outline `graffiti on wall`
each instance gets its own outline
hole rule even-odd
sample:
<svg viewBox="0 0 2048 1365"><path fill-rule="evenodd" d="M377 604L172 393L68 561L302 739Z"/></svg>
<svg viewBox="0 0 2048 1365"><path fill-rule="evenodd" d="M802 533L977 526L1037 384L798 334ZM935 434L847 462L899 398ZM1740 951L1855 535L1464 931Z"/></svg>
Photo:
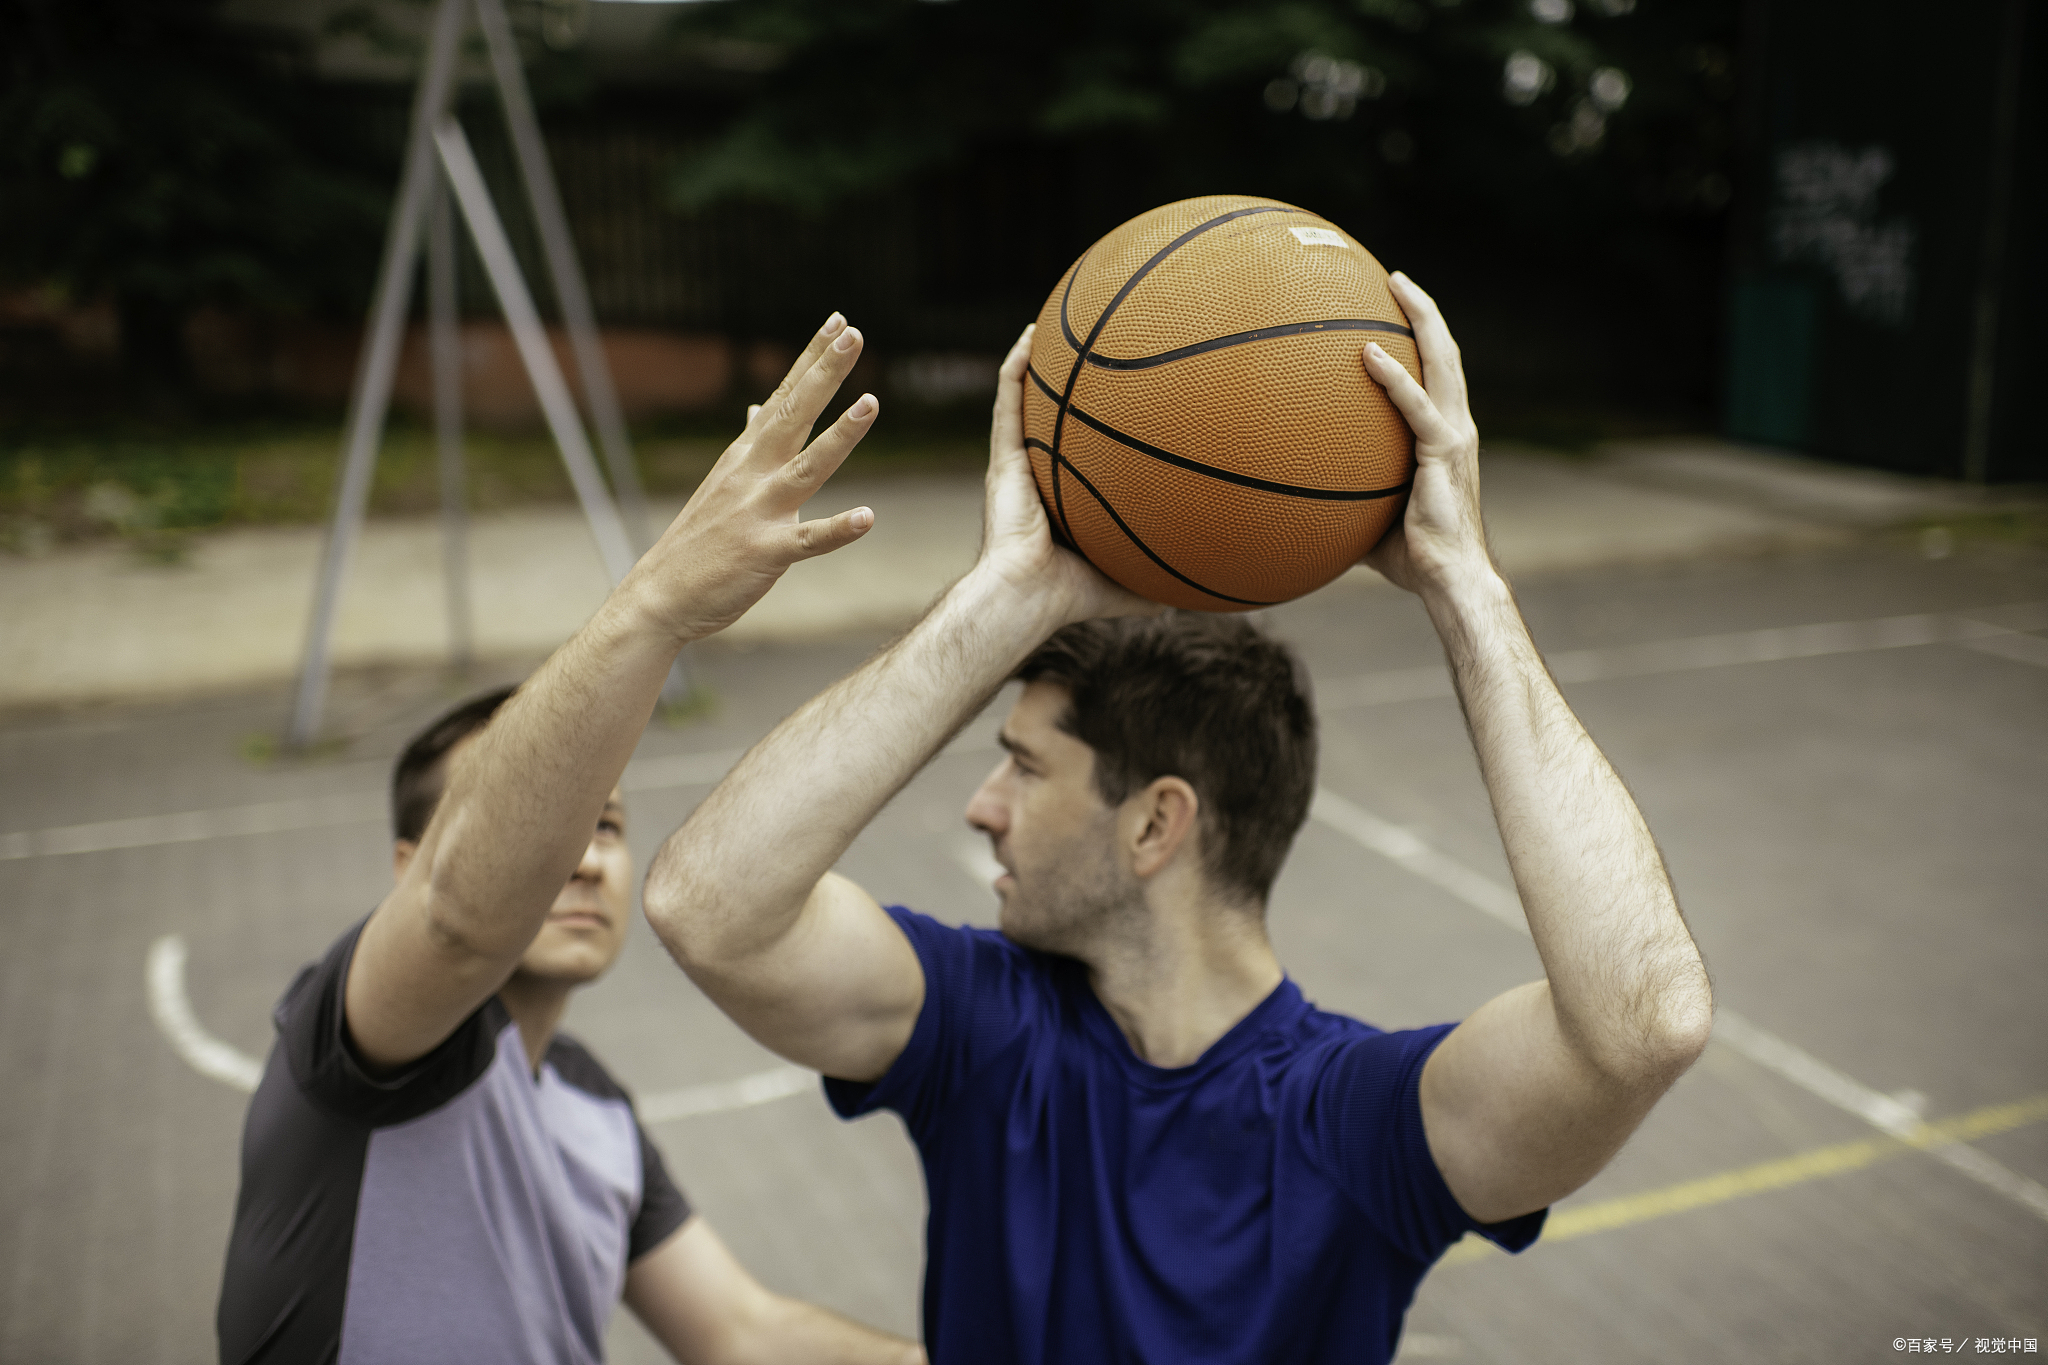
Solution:
<svg viewBox="0 0 2048 1365"><path fill-rule="evenodd" d="M1895 327L1905 324L1915 280L1914 255L1916 235L1913 223L1901 218L1878 220L1878 193L1897 167L1888 149L1876 145L1855 153L1834 142L1814 141L1783 147L1776 157L1776 196L1772 216L1772 244L1780 262L1816 262L1832 275L1847 306L1860 316Z"/></svg>

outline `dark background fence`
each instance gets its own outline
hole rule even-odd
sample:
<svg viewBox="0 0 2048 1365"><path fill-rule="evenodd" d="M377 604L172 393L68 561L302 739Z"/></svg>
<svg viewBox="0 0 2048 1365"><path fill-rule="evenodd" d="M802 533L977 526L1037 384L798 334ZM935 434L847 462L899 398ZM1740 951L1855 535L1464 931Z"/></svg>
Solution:
<svg viewBox="0 0 2048 1365"><path fill-rule="evenodd" d="M1716 430L1834 458L1981 479L2048 478L2048 458L2023 399L2042 358L2043 275L2029 246L2041 233L2042 25L2022 0L1944 11L1842 0L1307 0L1287 8L1205 1L1014 6L998 0L743 0L679 7L514 2L550 146L601 323L789 345L835 306L859 318L879 359L999 353L1076 254L1127 216L1178 197L1217 192L1265 193L1322 212L1437 293L1459 334L1487 429L1571 446L1635 432ZM307 0L298 30L266 30L240 67L220 55L230 25L210 0L4 0L24 13L2 133L17 133L1 272L16 292L57 282L67 307L118 312L128 368L123 385L58 383L54 315L16 308L0 347L0 410L22 422L124 409L216 411L169 359L136 344L144 325L220 309L350 333L360 325L404 130L417 4L332 11ZM472 86L461 111L537 296L552 305L492 94ZM97 257L75 248L174 173L223 204L187 234L116 233ZM224 89L274 134L233 177L183 150L205 144ZM204 236L233 237L237 194L247 217L309 200L290 185L314 185L331 205L319 225L207 253ZM211 105L179 87L131 98L138 72L177 69L180 47L208 54ZM462 298L479 318L496 311L472 260ZM370 32L377 62L315 59ZM122 122L163 124L156 163L121 151L149 140ZM77 89L98 90L99 123L74 117Z"/></svg>

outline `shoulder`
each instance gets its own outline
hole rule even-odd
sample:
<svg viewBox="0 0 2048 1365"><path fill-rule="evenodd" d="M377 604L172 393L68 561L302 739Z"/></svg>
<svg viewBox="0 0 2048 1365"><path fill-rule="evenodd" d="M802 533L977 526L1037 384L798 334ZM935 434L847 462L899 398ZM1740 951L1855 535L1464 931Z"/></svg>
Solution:
<svg viewBox="0 0 2048 1365"><path fill-rule="evenodd" d="M884 910L919 951L928 946L937 951L1012 959L1022 962L1042 956L1014 944L997 930L949 924L932 916L901 905L886 905Z"/></svg>
<svg viewBox="0 0 2048 1365"><path fill-rule="evenodd" d="M484 1075L496 1061L496 1039L510 1021L496 997L487 1000L426 1056L395 1073L372 1072L358 1056L346 1022L345 991L349 968L367 916L342 933L317 961L300 970L279 1001L272 1017L278 1034L277 1051L293 1084L309 1099L333 1116L378 1127L412 1120L448 1102Z"/></svg>
<svg viewBox="0 0 2048 1365"><path fill-rule="evenodd" d="M1061 979L1067 960L1023 948L996 930L948 923L902 906L885 906L885 910L910 942L926 975L929 994L964 996L969 1002L980 992L994 991L1007 995Z"/></svg>
<svg viewBox="0 0 2048 1365"><path fill-rule="evenodd" d="M632 1106L631 1096L585 1045L571 1035L557 1032L543 1057L545 1064L551 1066L564 1083L597 1099L620 1101Z"/></svg>

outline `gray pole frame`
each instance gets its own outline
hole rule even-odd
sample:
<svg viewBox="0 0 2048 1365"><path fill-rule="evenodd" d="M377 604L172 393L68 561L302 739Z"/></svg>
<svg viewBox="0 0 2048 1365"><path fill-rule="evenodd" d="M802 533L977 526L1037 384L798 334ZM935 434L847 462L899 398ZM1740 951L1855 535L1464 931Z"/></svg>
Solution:
<svg viewBox="0 0 2048 1365"><path fill-rule="evenodd" d="M584 394L613 485L636 551L650 544L648 508L610 371L603 351L587 287L568 227L566 216L524 78L519 51L500 0L475 0L512 142Z"/></svg>
<svg viewBox="0 0 2048 1365"><path fill-rule="evenodd" d="M476 0L476 7L517 160L584 395L627 530L636 551L644 551L657 536L601 340L585 280L527 86L519 51L501 0ZM663 687L662 698L669 705L687 705L695 690L687 645L679 654Z"/></svg>
<svg viewBox="0 0 2048 1365"><path fill-rule="evenodd" d="M440 0L433 22L425 69L416 95L401 187L393 212L363 348L354 381L344 448L344 465L333 519L323 550L297 695L286 738L287 747L304 749L316 736L325 700L336 606L360 529L402 339L428 193L436 173L432 129L449 104L466 0Z"/></svg>
<svg viewBox="0 0 2048 1365"><path fill-rule="evenodd" d="M326 696L337 603L360 532L402 343L423 229L430 233L430 314L451 650L457 668L466 666L472 647L461 442L461 377L452 234L445 203L447 190L455 191L580 502L610 582L618 583L639 553L596 463L572 398L461 129L448 114L469 0L438 0L413 111L406 158L352 390L343 448L343 471L320 564L297 693L285 737L286 747L303 751L318 735ZM644 502L580 273L502 9L495 0L474 0L487 28L495 17L494 63L536 216L549 247L550 266L565 312L593 410L616 424L618 443L606 447L623 494ZM672 704L688 700L692 691L685 658L676 659L663 695Z"/></svg>
<svg viewBox="0 0 2048 1365"><path fill-rule="evenodd" d="M463 440L463 375L455 242L448 186L440 176L435 177L428 222L428 262L431 353L443 541L443 568L451 663L459 676L466 675L474 663L474 636L468 568L465 462Z"/></svg>
<svg viewBox="0 0 2048 1365"><path fill-rule="evenodd" d="M566 383L460 123L445 115L433 133L443 168L489 278L597 544L608 579L614 586L623 579L638 557L601 476Z"/></svg>

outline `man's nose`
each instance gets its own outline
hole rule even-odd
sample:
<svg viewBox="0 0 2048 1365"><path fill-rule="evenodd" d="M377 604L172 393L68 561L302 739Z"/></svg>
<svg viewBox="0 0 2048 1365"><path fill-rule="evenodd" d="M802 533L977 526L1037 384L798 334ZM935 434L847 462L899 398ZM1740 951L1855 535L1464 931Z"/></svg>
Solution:
<svg viewBox="0 0 2048 1365"><path fill-rule="evenodd" d="M597 841L594 839L587 844L573 876L577 879L598 882L603 881L605 868L604 860Z"/></svg>
<svg viewBox="0 0 2048 1365"><path fill-rule="evenodd" d="M1007 807L999 793L999 783L1008 765L1007 759L991 772L967 803L965 817L970 826L985 833L998 836L1007 829Z"/></svg>

